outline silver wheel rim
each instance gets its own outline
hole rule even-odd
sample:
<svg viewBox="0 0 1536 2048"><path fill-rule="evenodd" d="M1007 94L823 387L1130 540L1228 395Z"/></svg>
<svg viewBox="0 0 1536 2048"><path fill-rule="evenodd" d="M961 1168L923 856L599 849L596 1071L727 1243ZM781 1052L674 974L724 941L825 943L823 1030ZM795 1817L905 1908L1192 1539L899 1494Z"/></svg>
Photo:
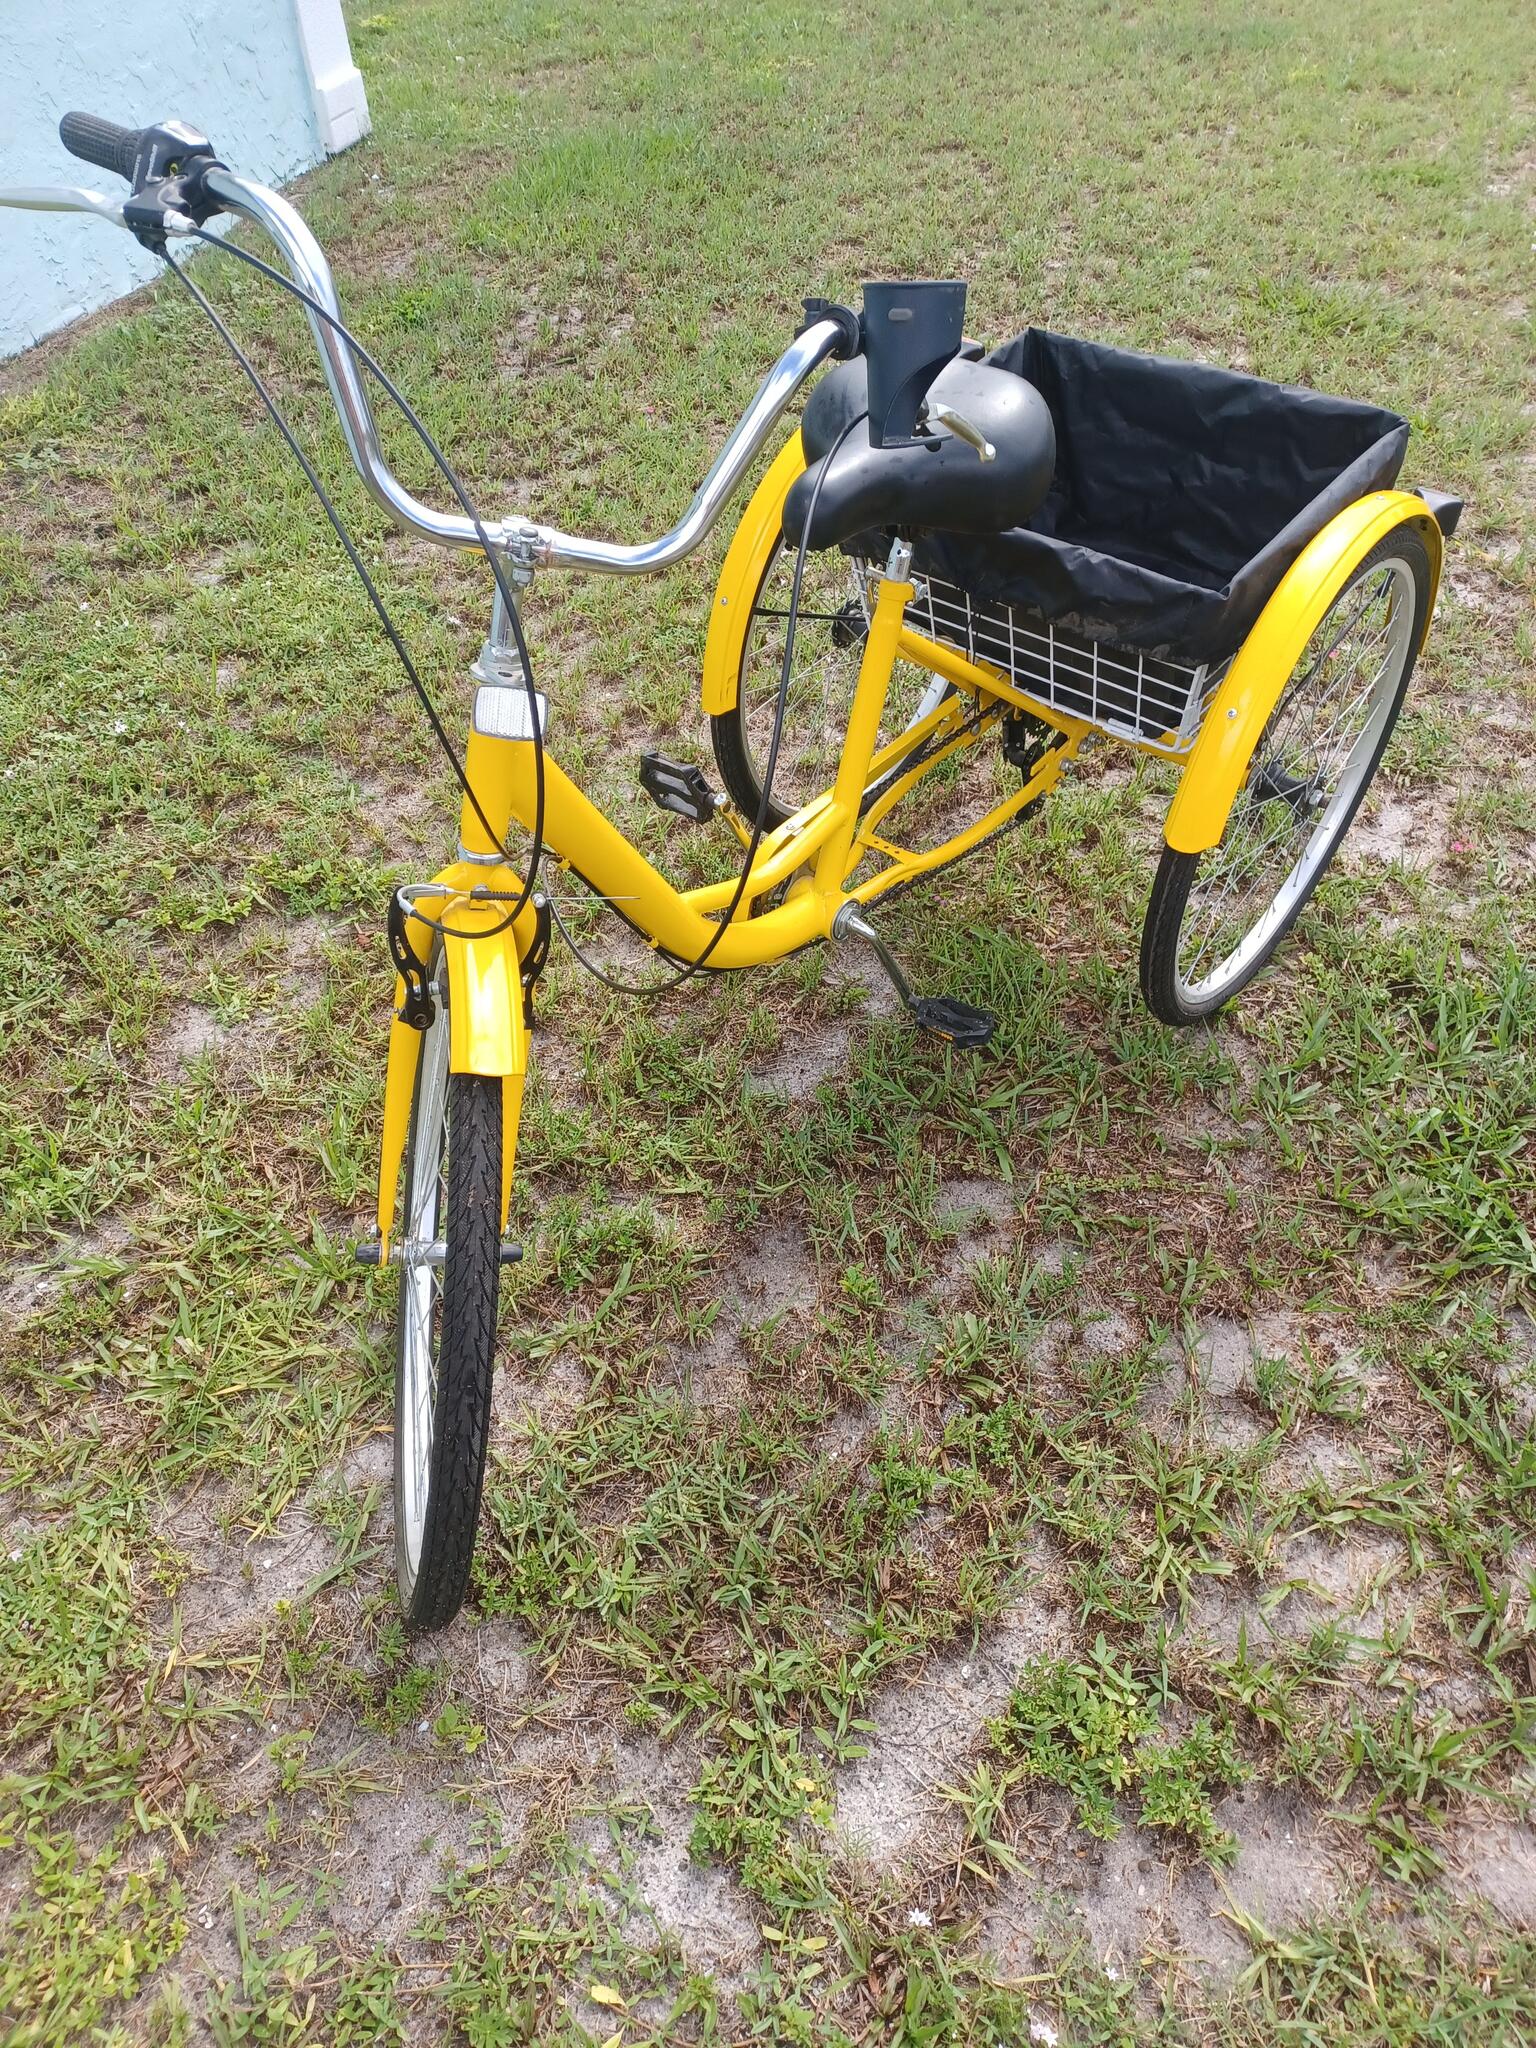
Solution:
<svg viewBox="0 0 1536 2048"><path fill-rule="evenodd" d="M808 558L780 751L772 797L778 809L792 814L834 782L870 617L863 564L852 558L822 554ZM783 643L796 549L782 543L765 574L754 602L741 659L738 684L743 745L753 780L761 789L782 671ZM882 742L919 722L941 703L949 685L926 671L898 661L882 725ZM830 615L842 612L857 637L847 648L835 644Z"/></svg>
<svg viewBox="0 0 1536 2048"><path fill-rule="evenodd" d="M395 1425L400 1436L400 1499L396 1502L407 1590L413 1585L420 1565L429 1494L435 1427L443 1265L411 1253L440 1241L446 1205L447 1111L449 1068L449 1030L445 994L437 992L435 1018L424 1034L420 1054L417 1110L406 1181L401 1252L401 1402Z"/></svg>
<svg viewBox="0 0 1536 2048"><path fill-rule="evenodd" d="M1187 1009L1217 1005L1245 981L1309 893L1334 851L1372 770L1411 650L1416 590L1411 564L1395 555L1377 562L1346 588L1319 624L1265 727L1219 845L1203 857L1180 922L1175 971L1176 994Z"/></svg>

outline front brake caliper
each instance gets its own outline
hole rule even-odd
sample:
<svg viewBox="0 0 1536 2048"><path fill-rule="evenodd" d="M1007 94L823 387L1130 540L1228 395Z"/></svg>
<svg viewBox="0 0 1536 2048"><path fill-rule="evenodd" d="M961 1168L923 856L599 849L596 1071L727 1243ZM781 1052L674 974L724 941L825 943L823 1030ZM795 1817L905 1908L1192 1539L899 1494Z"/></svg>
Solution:
<svg viewBox="0 0 1536 2048"><path fill-rule="evenodd" d="M402 1022L415 1030L426 1030L435 1019L436 1011L425 965L420 961L410 943L407 926L407 911L399 892L391 893L387 924L388 947L404 987L404 999L398 1014Z"/></svg>

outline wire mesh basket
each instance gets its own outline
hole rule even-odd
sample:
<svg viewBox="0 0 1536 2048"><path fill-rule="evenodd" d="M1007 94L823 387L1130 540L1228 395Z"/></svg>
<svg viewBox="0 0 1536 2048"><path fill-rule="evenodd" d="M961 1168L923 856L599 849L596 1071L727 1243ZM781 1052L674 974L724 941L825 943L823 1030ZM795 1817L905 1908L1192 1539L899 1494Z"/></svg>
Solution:
<svg viewBox="0 0 1536 2048"><path fill-rule="evenodd" d="M961 648L970 658L1005 670L1020 691L1047 708L1082 719L1115 736L1175 758L1189 753L1204 714L1232 659L1192 666L1069 631L1022 607L982 599L938 578L921 578L905 617L912 629Z"/></svg>

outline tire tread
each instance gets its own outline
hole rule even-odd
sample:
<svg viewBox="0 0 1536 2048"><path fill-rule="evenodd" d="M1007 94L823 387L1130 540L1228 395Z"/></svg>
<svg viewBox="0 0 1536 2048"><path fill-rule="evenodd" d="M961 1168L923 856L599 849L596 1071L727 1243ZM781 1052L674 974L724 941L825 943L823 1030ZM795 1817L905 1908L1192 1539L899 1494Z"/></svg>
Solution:
<svg viewBox="0 0 1536 2048"><path fill-rule="evenodd" d="M447 1112L449 1133L446 1237L432 1462L419 1566L406 1608L406 1623L416 1633L440 1630L457 1615L467 1592L479 1518L489 1434L500 1269L501 1085L499 1079L456 1074L449 1076Z"/></svg>

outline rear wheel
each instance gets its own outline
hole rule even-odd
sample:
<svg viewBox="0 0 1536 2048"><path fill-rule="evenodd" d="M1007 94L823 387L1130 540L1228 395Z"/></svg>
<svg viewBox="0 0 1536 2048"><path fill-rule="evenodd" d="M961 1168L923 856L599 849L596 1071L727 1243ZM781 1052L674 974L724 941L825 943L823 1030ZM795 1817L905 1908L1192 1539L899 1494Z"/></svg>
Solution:
<svg viewBox="0 0 1536 2048"><path fill-rule="evenodd" d="M502 1085L499 1079L449 1073L448 979L439 959L433 978L437 985L436 1016L423 1034L407 1149L401 1237L394 1460L397 1583L406 1622L415 1631L439 1630L456 1616L466 1593L477 1528L490 1419L500 1255Z"/></svg>
<svg viewBox="0 0 1536 2048"><path fill-rule="evenodd" d="M1410 527L1399 527L1364 558L1316 628L1266 724L1218 845L1198 855L1165 847L1149 903L1141 951L1141 984L1149 1009L1170 1026L1190 1025L1214 1014L1265 967L1314 890L1369 788L1396 722L1421 641L1432 587L1432 570L1424 542Z"/></svg>
<svg viewBox="0 0 1536 2048"><path fill-rule="evenodd" d="M807 555L781 742L766 823L771 830L834 784L868 628L868 606L862 564L834 550ZM731 799L744 817L757 819L781 681L796 550L778 538L766 558L742 642L734 704L711 719L711 737L719 771ZM897 662L881 728L882 744L942 702L950 686L924 669Z"/></svg>

